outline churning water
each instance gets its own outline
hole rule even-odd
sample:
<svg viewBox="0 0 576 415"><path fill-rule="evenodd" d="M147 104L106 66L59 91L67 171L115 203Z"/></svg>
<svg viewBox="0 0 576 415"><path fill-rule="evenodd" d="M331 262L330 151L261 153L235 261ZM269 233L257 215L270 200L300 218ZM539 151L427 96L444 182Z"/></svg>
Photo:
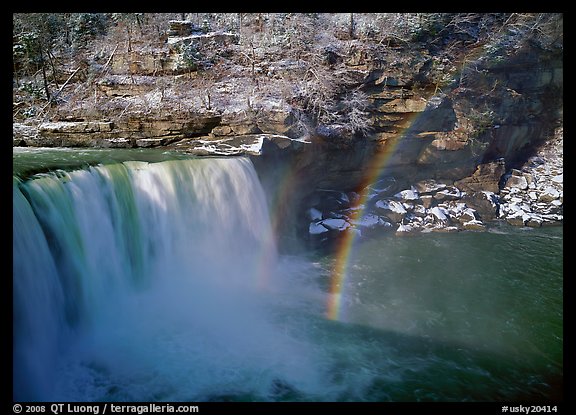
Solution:
<svg viewBox="0 0 576 415"><path fill-rule="evenodd" d="M429 234L406 238L385 235L359 244L351 257L342 298L341 322L325 319L329 280L335 257L320 254L278 255L265 196L249 158L111 162L70 171L55 171L13 181L13 362L14 400L60 401L445 401L554 400L562 397L563 369L562 228L523 229L503 227L485 233Z"/></svg>

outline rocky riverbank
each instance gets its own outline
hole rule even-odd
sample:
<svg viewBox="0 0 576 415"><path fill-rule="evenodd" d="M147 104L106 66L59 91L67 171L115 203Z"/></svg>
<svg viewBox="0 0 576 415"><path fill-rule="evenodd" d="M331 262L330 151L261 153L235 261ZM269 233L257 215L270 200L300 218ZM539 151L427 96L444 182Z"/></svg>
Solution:
<svg viewBox="0 0 576 415"><path fill-rule="evenodd" d="M422 232L455 232L464 230L483 231L495 224L503 221L511 225L535 227L563 224L563 129L559 128L549 142L517 169L505 171L503 159L479 167L468 180L446 181L431 179L421 180L405 188L399 187L396 177L386 176L364 189L365 194L355 192L323 191L316 192L313 203L304 211L308 222L308 240L316 246L331 242L343 232L355 232L358 238L368 237L375 232L385 231L394 232L398 235L407 235Z"/></svg>

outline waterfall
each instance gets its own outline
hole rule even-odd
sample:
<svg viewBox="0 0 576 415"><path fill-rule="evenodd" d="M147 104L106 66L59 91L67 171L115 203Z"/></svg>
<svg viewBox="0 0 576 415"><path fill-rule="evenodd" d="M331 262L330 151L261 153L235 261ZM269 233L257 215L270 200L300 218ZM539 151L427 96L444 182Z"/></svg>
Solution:
<svg viewBox="0 0 576 415"><path fill-rule="evenodd" d="M25 181L14 178L13 195L14 400L86 400L98 396L110 399L163 399L159 396L138 395L136 385L128 392L118 392L118 383L151 382L150 376L174 377L173 382L188 382L188 395L180 396L166 385L166 399L188 399L209 388L207 373L214 370L214 362L223 355L218 353L230 345L260 353L269 328L258 306L271 280L276 261L276 250L264 194L250 160L246 158L178 160L151 163L134 161L96 166L69 172L60 171L38 175ZM234 356L228 353L230 363L222 362L218 382L226 382L226 370L234 370ZM165 369L155 364L161 358Z"/></svg>

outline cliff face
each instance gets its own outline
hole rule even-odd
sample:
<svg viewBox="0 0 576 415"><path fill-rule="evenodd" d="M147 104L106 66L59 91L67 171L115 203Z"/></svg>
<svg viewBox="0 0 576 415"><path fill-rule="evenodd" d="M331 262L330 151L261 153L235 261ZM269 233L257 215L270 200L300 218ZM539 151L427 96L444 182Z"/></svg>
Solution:
<svg viewBox="0 0 576 415"><path fill-rule="evenodd" d="M312 243L325 242L354 224L368 233L375 228L383 228L402 233L434 230L483 229L486 222L499 218L515 225L537 226L562 222L562 130L556 130L562 123L563 62L560 56L527 46L506 59L482 56L470 62L452 63L462 69L452 72L452 80L441 88L434 84L433 59L408 50L401 50L403 64L388 69L372 68L360 84L371 104L369 108L373 126L372 133L362 142L341 140L336 147L328 134L316 136L315 142L284 159L299 182L298 191L280 204L301 205L300 209L288 227L298 228L299 218L311 217L310 209L316 212L316 218L300 226L299 233L309 232ZM352 210L363 191L369 193L366 204L360 207L368 212L368 223L359 223ZM385 191L380 191L374 179L394 184ZM281 158L276 151L265 171L278 164ZM553 205L540 203L547 198L545 188L554 195ZM513 184L517 176L527 176L526 186ZM535 165L548 164L547 173L534 170ZM344 220L339 228L329 224L334 220ZM408 201L401 192L414 192ZM546 146L554 148L553 152L541 149ZM364 188L367 184L375 187L374 191ZM544 158L540 157L543 150L548 155ZM264 156L259 164L267 164ZM396 209L389 203L399 203ZM326 189L335 191L327 195Z"/></svg>
<svg viewBox="0 0 576 415"><path fill-rule="evenodd" d="M362 158L394 146L394 156L389 162L389 169L416 170L426 175L440 175L457 180L472 173L478 164L504 157L509 165L520 162L549 136L562 117L563 55L526 45L512 54L491 56L473 49L451 56L452 61L409 46L385 50L370 50L375 54L343 59L339 68L341 96L350 91L362 91L365 101L363 112L368 124L362 137L352 134L344 125L315 123L304 132L308 140L317 143L313 153L321 158L317 150L326 149L329 158L337 157L336 152L360 152L358 160L350 160L350 154L343 154L344 170L353 170L363 165ZM252 134L285 135L290 138L302 138L303 130L297 128L299 106L287 103L284 96L274 94L280 82L273 77L266 77L268 92L257 101L229 79L212 84L213 104L172 111L170 99L161 89L166 77L180 72L177 64L179 52L168 45L165 52L148 55L144 53L116 53L111 58L111 72L94 84L103 98L100 114L88 114L76 108L64 108L56 113L53 120L38 124L37 133L20 134L17 126L14 131L14 144L36 146L148 147L165 145L194 137L214 141ZM106 109L116 98L126 103L119 117L115 107ZM194 140L184 140L180 146L194 153ZM234 96L223 104L217 95ZM271 71L269 64L258 69ZM148 103L146 109L137 98ZM291 73L304 70L292 67ZM223 37L224 45L232 41ZM166 45L179 44L174 40Z"/></svg>
<svg viewBox="0 0 576 415"><path fill-rule="evenodd" d="M458 180L471 175L478 165L503 158L508 168L522 162L551 136L554 129L562 119L562 57L527 47L506 59L498 60L485 55L471 62L451 64L464 68L452 73L452 79L447 85L437 88L433 82L432 59L412 51L402 51L404 65L386 69L371 69L361 85L371 103L370 112L373 123L373 132L367 139L371 154L390 151L394 153L386 163L391 175L404 177L409 181L430 177ZM344 169L349 170L350 166L344 161Z"/></svg>
<svg viewBox="0 0 576 415"><path fill-rule="evenodd" d="M251 155L272 195L282 172L290 171L294 192L274 195L275 203L289 206L283 226L291 228L310 206L324 213L326 220L345 213L333 213L334 197L325 198L327 190L359 195L371 179L394 180L394 191L406 190L426 179L457 188L473 207L492 206L482 192L487 191L498 195L513 168L518 171L551 138L562 123L563 60L561 45L533 36L529 41L520 41L514 25L498 27L510 35L481 40L480 35L469 35L477 26L468 25L466 35L456 32L412 43L385 36L376 44L350 39L338 47L314 48L315 59L257 57L254 46L250 57L239 46L240 36L219 32L195 34L192 23L172 22L165 45L154 50L121 52L114 49L109 57L93 64L92 81L96 106L86 110L91 95L84 100L69 100L52 111L50 119L36 125L14 123L14 145L45 146L140 147L164 146L195 154ZM220 63L199 71L189 52L217 55ZM408 220L381 209L376 213L394 228ZM498 216L497 210L484 209L486 219ZM235 65L234 55L249 62L244 66ZM344 208L349 204L340 200L337 207ZM433 209L433 204L425 203L423 209ZM395 194L380 192L384 198Z"/></svg>

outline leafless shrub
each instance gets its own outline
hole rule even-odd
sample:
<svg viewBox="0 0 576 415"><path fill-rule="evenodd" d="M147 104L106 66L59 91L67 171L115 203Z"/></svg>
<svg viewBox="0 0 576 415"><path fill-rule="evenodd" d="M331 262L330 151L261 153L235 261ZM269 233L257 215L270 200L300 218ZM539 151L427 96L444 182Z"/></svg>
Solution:
<svg viewBox="0 0 576 415"><path fill-rule="evenodd" d="M368 97L363 91L355 90L345 94L345 95L341 102L343 107L342 111L345 123L352 132L356 134L367 135L372 128L370 116L368 109L369 104Z"/></svg>

